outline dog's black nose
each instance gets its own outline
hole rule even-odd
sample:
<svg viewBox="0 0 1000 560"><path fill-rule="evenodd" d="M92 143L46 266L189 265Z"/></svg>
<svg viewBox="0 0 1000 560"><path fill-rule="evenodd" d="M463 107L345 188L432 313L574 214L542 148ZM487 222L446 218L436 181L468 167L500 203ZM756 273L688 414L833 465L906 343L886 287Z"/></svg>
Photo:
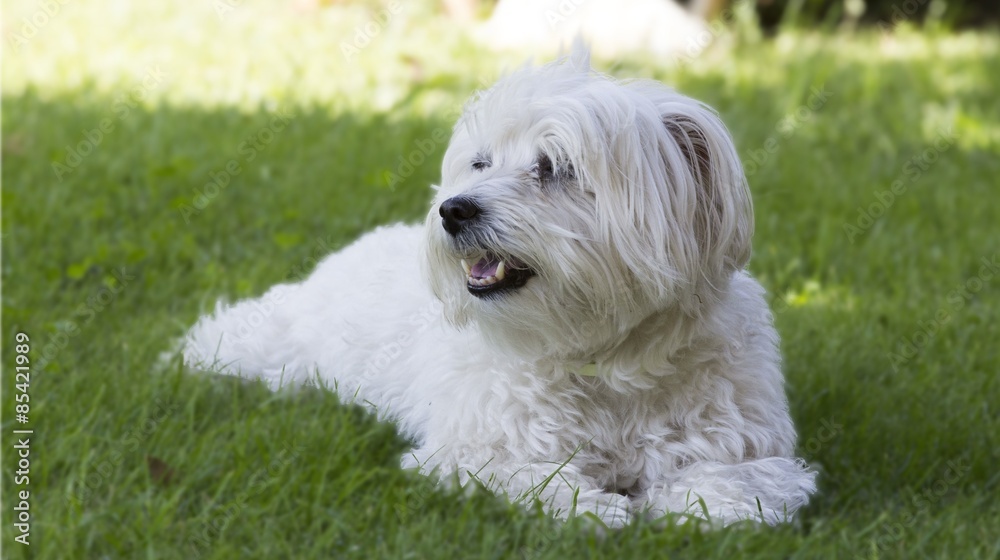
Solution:
<svg viewBox="0 0 1000 560"><path fill-rule="evenodd" d="M449 234L454 235L458 234L462 229L475 219L480 212L480 209L473 199L461 196L457 196L448 199L443 202L438 210L443 219L442 224L444 228Z"/></svg>

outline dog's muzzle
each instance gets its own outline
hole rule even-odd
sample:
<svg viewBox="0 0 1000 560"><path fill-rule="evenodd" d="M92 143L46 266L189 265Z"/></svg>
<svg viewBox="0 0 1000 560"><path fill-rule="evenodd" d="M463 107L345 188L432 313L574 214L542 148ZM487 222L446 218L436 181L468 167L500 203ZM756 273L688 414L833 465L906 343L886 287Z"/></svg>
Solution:
<svg viewBox="0 0 1000 560"><path fill-rule="evenodd" d="M461 196L457 196L448 199L443 202L439 209L439 213L442 218L442 226L452 236L458 235L462 230L468 227L476 221L482 210L472 198Z"/></svg>
<svg viewBox="0 0 1000 560"><path fill-rule="evenodd" d="M460 260L467 276L467 290L476 297L492 296L515 290L523 286L535 273L516 258L500 256L490 251L470 262L464 259ZM445 200L439 207L439 213L442 218L442 226L453 239L473 228L482 216L482 210L475 200L466 196L457 196Z"/></svg>

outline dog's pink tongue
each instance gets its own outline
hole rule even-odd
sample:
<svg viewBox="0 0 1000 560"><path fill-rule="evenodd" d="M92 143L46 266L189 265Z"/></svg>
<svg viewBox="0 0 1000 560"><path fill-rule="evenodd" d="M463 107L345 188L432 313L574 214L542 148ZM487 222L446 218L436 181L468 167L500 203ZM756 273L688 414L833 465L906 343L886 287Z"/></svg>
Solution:
<svg viewBox="0 0 1000 560"><path fill-rule="evenodd" d="M500 261L492 257L486 257L475 263L471 268L471 275L476 278L486 278L490 276L494 276Z"/></svg>

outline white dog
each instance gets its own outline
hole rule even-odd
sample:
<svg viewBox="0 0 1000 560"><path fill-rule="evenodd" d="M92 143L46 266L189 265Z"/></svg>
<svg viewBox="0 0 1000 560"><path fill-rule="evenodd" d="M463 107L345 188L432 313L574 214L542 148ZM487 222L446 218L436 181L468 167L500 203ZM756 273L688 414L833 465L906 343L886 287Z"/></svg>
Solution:
<svg viewBox="0 0 1000 560"><path fill-rule="evenodd" d="M417 443L401 464L466 482L472 477L515 500L538 499L558 517L592 512L610 526L620 526L636 514L657 517L673 511L712 519L719 525L750 518L774 524L789 518L815 490L815 475L793 453L796 437L784 393L777 336L761 286L744 271L750 255L753 220L748 186L728 131L712 110L655 82L620 82L591 71L587 53L579 53L540 68L522 68L471 102L456 127L443 161L442 179L424 226L383 226L323 261L305 282L275 286L260 299L223 305L197 323L186 338L186 362L226 373L264 379L273 387L320 380L347 401L368 403Z"/></svg>

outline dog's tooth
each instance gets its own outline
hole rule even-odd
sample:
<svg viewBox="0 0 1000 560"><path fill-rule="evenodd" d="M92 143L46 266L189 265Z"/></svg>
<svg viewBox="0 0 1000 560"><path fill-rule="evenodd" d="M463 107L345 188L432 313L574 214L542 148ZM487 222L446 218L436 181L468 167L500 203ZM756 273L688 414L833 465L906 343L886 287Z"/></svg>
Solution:
<svg viewBox="0 0 1000 560"><path fill-rule="evenodd" d="M471 267L468 262L464 259L461 259L461 264L467 275L471 274Z"/></svg>
<svg viewBox="0 0 1000 560"><path fill-rule="evenodd" d="M499 281L500 280L504 279L505 275L505 263L502 259L498 265L495 274L495 279Z"/></svg>

